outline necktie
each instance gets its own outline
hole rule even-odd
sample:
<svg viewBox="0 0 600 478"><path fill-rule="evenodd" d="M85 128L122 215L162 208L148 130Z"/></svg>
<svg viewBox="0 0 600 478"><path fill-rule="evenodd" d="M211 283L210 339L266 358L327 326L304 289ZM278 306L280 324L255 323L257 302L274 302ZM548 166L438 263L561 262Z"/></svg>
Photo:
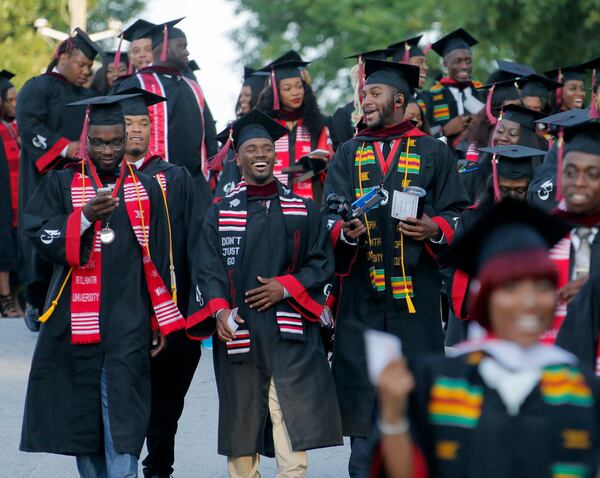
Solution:
<svg viewBox="0 0 600 478"><path fill-rule="evenodd" d="M382 153L385 161L386 160L387 160L389 155L391 151L391 148L390 141L384 141L386 140L382 141L383 145L382 149Z"/></svg>
<svg viewBox="0 0 600 478"><path fill-rule="evenodd" d="M573 271L573 278L575 279L589 274L591 259L591 248L589 240L589 237L592 233L591 228L581 227L576 230L575 234L580 238L580 242L576 252L575 250L575 261Z"/></svg>
<svg viewBox="0 0 600 478"><path fill-rule="evenodd" d="M460 90L460 94L462 107L462 114L466 113L465 112L465 110L464 106L467 99L466 95L464 91L465 90Z"/></svg>

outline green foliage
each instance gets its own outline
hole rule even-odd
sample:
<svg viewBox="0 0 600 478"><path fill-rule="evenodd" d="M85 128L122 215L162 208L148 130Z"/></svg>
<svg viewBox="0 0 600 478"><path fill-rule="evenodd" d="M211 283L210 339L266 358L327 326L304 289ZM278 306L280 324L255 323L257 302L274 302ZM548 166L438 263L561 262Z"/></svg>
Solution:
<svg viewBox="0 0 600 478"><path fill-rule="evenodd" d="M0 67L16 73L14 83L18 86L22 85L28 78L39 74L48 63L58 43L47 39L37 33L33 23L39 18L44 18L48 20L52 28L65 32L69 29L68 0L0 0L0 56L2 60ZM108 19L113 18L126 22L143 9L145 1L141 0L90 0L88 4L89 22L88 29L93 32L106 28Z"/></svg>
<svg viewBox="0 0 600 478"><path fill-rule="evenodd" d="M382 47L418 32L429 32L439 36L439 32L448 32L463 26L481 42L474 48L476 78L484 79L495 67L494 59L508 59L531 65L541 72L556 67L585 61L600 55L600 48L594 43L600 36L600 0L488 0L481 2L464 0L229 0L235 3L238 12L248 14L251 20L232 35L240 47L244 63L260 64L294 47L308 58L316 58L310 69L317 91L327 85L335 89L347 88L347 77L337 75L339 70L353 65L341 58L354 53ZM428 61L434 75L441 67L440 58L432 51Z"/></svg>

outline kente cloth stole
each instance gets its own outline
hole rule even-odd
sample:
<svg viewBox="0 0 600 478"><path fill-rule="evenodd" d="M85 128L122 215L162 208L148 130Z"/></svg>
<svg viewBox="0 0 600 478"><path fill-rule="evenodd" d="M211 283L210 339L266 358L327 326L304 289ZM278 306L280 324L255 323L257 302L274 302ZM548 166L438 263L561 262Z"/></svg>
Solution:
<svg viewBox="0 0 600 478"><path fill-rule="evenodd" d="M410 185L410 175L419 175L421 166L421 156L411 150L416 146L416 139L412 137L405 137L396 139L388 157L384 159L379 141L362 142L355 153L354 170L356 190L354 195L357 199L365 195L373 188L383 184L386 178L391 175L398 180L392 180L392 184L400 190ZM374 297L384 298L387 287L391 287L392 296L399 305L405 302L409 312L414 313L414 306L411 299L414 295L412 277L407 274L404 258L404 235L400 232L400 222L390 217L385 220L394 221L396 234L394 242L394 260L393 275L386 279L383 240L383 231L386 224L380 224L379 210L375 209L372 213L365 214L364 220L367 230L367 258L369 265L369 273ZM392 201L393 191L389 191L389 201ZM397 162L393 161L399 150L400 152Z"/></svg>
<svg viewBox="0 0 600 478"><path fill-rule="evenodd" d="M151 258L149 246L150 222L150 200L144 187L127 164L130 174L126 174L125 164L113 191L113 198L118 195L121 185L123 185L125 206L132 229L141 248L144 273L148 291L155 314L155 319L162 334L165 335L185 327L185 320L181 315L164 284ZM88 263L80 267L73 267L71 275L71 317L72 343L77 344L99 343L101 339L99 318L101 289L102 245L100 241L101 221L95 221L93 247ZM74 214L80 214L86 202L95 196L96 190L101 184L94 167L89 163L88 168L91 172L91 176L87 176L84 172L75 174L71 184L71 195Z"/></svg>
<svg viewBox="0 0 600 478"><path fill-rule="evenodd" d="M232 307L236 307L244 300L237 298L236 291L242 291L241 282L242 267L241 262L244 254L245 236L247 221L247 186L243 177L241 181L219 204L218 229L220 238L219 242L229 283L230 293L230 303ZM302 236L306 228L308 212L304 200L294 196L290 190L278 184L280 205L286 224L285 235L294 237L294 249L292 253L292 260L286 272L291 273L296 271L298 255L300 251ZM275 306L276 318L281 335L285 339L304 341L304 320L301 315L290 306L287 300L282 300ZM234 334L236 339L226 343L227 352L229 356L247 354L251 349L251 336L246 324L241 324Z"/></svg>

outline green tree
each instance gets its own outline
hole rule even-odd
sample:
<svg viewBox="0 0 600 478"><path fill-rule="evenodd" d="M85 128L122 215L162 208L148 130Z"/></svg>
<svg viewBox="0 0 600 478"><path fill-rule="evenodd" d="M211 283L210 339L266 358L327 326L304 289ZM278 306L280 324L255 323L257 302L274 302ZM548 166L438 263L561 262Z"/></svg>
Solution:
<svg viewBox="0 0 600 478"><path fill-rule="evenodd" d="M477 77L484 80L488 73L494 69L496 59L507 59L533 65L540 72L563 65L568 65L588 60L600 54L600 50L592 40L600 38L600 0L488 0L484 2L474 2L470 0L334 0L229 0L235 3L237 12L249 15L249 21L231 35L239 44L244 62L259 64L292 48L315 60L310 69L317 91L327 86L334 90L347 89L348 76L337 72L353 65L342 58L359 51L380 48L418 32L427 32L436 37L459 27L464 27L481 41L474 49ZM441 69L441 59L432 51L428 60L433 71Z"/></svg>
<svg viewBox="0 0 600 478"><path fill-rule="evenodd" d="M1 61L0 68L8 69L17 75L14 82L19 87L29 78L39 74L49 62L57 46L57 42L48 40L37 33L33 23L39 18L47 18L52 28L62 31L67 31L69 27L69 18L66 0L0 0L0 55ZM88 29L93 32L106 28L108 19L112 18L125 22L141 11L146 3L142 0L88 0L88 6L89 22Z"/></svg>

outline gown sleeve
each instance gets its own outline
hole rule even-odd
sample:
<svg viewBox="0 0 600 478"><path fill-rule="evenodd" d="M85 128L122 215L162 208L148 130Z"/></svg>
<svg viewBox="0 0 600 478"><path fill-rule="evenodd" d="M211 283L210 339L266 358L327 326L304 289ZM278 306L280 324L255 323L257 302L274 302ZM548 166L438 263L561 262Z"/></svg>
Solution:
<svg viewBox="0 0 600 478"><path fill-rule="evenodd" d="M26 206L23 216L23 227L26 235L41 255L51 263L79 267L86 264L90 256L94 232L94 226L89 227L82 236L80 232L81 222L81 210L73 211L70 205L65 204L68 199L62 186L57 172L50 172L43 180Z"/></svg>
<svg viewBox="0 0 600 478"><path fill-rule="evenodd" d="M195 290L190 295L190 302L188 310L187 331L189 337L197 340L208 337L214 332L216 324L214 316L220 309L231 308L229 298L230 296L226 270L222 260L219 248L218 219L218 210L217 205L211 205L208 211L203 225L200 232L200 237L193 250L192 286Z"/></svg>
<svg viewBox="0 0 600 478"><path fill-rule="evenodd" d="M33 161L38 172L45 173L57 167L64 160L59 154L72 142L67 138L62 136L57 132L52 131L47 127L49 114L50 100L52 93L47 80L43 76L32 79L25 84L18 97L16 114L21 136L21 146L26 152L25 156Z"/></svg>
<svg viewBox="0 0 600 478"><path fill-rule="evenodd" d="M217 154L218 150L218 143L216 139L215 140L217 134L215 122L208 104L206 103L203 111L205 130L205 142L207 157L210 158Z"/></svg>
<svg viewBox="0 0 600 478"><path fill-rule="evenodd" d="M437 165L437 171L435 183L429 195L430 197L428 204L433 210L432 220L438 225L443 233L447 243L451 243L454 236L454 231L459 217L462 210L469 206L468 196L460 179L456 165L456 161L453 153L449 147L438 141L438 151L436 155Z"/></svg>
<svg viewBox="0 0 600 478"><path fill-rule="evenodd" d="M331 282L333 275L333 252L329 242L327 230L323 225L323 218L312 202L307 201L308 217L307 249L301 263L293 273L278 276L274 278L288 291L291 296L288 300L289 304L308 320L315 322L319 321L326 299L327 284Z"/></svg>

